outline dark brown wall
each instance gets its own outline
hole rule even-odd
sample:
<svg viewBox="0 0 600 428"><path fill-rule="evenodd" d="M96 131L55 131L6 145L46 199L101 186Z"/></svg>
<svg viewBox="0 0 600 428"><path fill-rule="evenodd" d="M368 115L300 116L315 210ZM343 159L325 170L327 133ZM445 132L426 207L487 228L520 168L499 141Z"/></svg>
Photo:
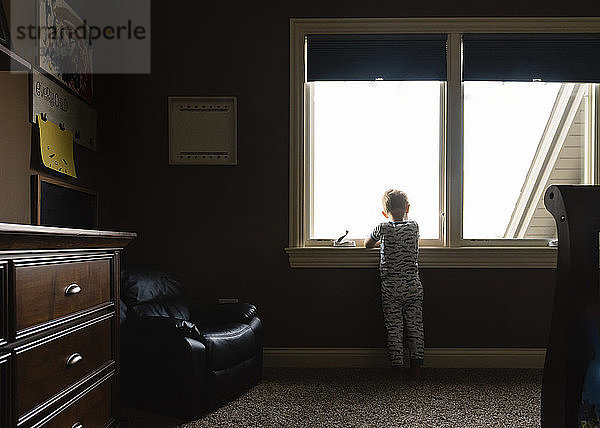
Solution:
<svg viewBox="0 0 600 428"><path fill-rule="evenodd" d="M2 199L0 206L0 221L30 224L29 178L31 171L29 167L30 163L30 142L31 130L28 120L28 104L27 100L28 82L27 74L12 74L5 72L0 72L0 91L1 97L0 112L0 192Z"/></svg>
<svg viewBox="0 0 600 428"><path fill-rule="evenodd" d="M30 186L29 178L31 173L30 166L31 142L31 128L29 124L28 77L26 73L14 74L0 71L0 193L2 200L0 204L0 222L19 223L30 224ZM8 20L10 15L10 0L1 0Z"/></svg>
<svg viewBox="0 0 600 428"><path fill-rule="evenodd" d="M103 207L106 227L139 232L139 238L128 250L127 262L160 265L180 273L192 295L201 301L213 302L219 297L234 297L256 303L266 326L266 346L297 347L376 347L385 345L376 269L338 270L290 269L284 249L288 243L289 85L289 17L347 17L475 16L600 15L600 3L546 1L529 3L513 0L492 3L468 1L372 2L340 0L279 2L279 6L264 6L256 2L212 2L212 6L192 1L177 0L168 2L153 2L153 24L152 75L114 77L105 113L105 123L116 122L111 131L112 175L106 183L113 198ZM426 345L430 347L545 347L548 332L554 281L553 270L424 269ZM179 95L238 96L239 165L234 167L191 166L168 166L167 97Z"/></svg>

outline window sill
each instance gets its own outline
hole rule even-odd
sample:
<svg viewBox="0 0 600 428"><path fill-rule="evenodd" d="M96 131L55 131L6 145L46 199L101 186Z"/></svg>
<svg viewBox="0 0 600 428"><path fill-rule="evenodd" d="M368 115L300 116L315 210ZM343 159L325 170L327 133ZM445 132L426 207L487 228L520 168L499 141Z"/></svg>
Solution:
<svg viewBox="0 0 600 428"><path fill-rule="evenodd" d="M421 247L419 254L419 268L556 268L557 256L557 247ZM285 249L292 268L377 268L379 263L379 249L369 249L361 247L291 247Z"/></svg>

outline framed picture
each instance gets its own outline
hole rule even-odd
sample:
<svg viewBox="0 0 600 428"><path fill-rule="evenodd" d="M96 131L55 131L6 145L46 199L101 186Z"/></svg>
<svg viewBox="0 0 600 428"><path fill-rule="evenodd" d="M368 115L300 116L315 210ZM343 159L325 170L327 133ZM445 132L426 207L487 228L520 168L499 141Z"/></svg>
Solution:
<svg viewBox="0 0 600 428"><path fill-rule="evenodd" d="M8 24L6 12L3 6L0 0L0 44L10 48L10 32Z"/></svg>
<svg viewBox="0 0 600 428"><path fill-rule="evenodd" d="M92 77L93 49L81 33L86 27L86 35L90 30L85 26L85 22L81 19L65 0L38 0L39 16L39 28L46 29L40 33L39 42L38 66L43 70L60 81L82 98L91 103L93 99Z"/></svg>
<svg viewBox="0 0 600 428"><path fill-rule="evenodd" d="M169 165L237 165L237 97L168 97L169 137Z"/></svg>

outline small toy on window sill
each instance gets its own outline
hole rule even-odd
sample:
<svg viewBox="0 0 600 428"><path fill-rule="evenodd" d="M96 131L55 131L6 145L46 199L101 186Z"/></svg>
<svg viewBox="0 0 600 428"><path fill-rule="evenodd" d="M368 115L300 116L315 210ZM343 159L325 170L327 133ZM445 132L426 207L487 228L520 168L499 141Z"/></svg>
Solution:
<svg viewBox="0 0 600 428"><path fill-rule="evenodd" d="M348 240L344 239L348 234L350 232L346 229L346 233L333 242L333 246L336 247L356 247L356 242L352 240Z"/></svg>

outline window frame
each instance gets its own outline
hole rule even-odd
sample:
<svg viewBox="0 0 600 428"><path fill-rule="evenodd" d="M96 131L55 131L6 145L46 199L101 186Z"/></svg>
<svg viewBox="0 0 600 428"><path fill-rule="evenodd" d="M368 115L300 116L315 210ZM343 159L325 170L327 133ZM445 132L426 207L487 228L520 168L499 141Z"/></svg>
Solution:
<svg viewBox="0 0 600 428"><path fill-rule="evenodd" d="M290 159L289 246L286 250L292 267L376 267L378 260L377 249L331 247L331 240L310 240L310 230L312 186L310 135L308 96L305 83L306 65L305 39L308 34L381 34L389 33L448 34L447 57L447 80L445 84L445 119L440 122L442 137L440 143L440 195L443 212L440 224L440 240L422 240L419 262L422 267L555 267L557 250L544 239L463 239L463 158L464 152L463 129L462 34L467 33L600 33L600 18L379 18L321 19L290 19ZM593 158L587 167L592 170L593 184L598 183L598 119L593 117L588 131L593 137ZM598 107L597 86L594 104ZM364 245L358 240L357 245Z"/></svg>

